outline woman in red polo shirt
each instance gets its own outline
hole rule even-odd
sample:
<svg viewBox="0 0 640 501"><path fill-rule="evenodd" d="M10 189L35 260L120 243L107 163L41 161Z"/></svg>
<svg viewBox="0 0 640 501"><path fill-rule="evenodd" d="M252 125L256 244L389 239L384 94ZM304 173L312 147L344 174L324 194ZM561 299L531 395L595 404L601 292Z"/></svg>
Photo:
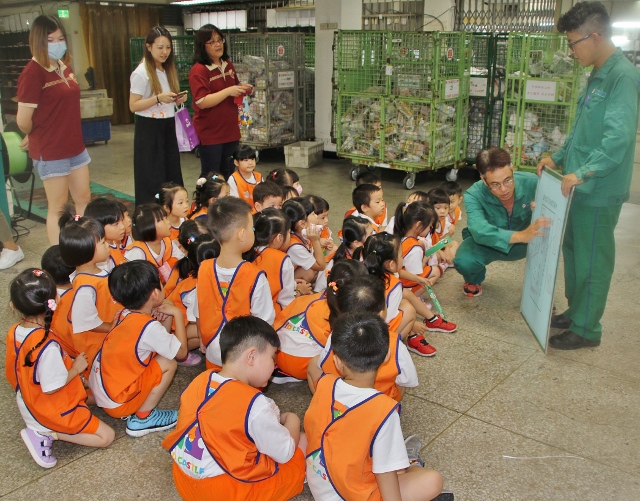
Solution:
<svg viewBox="0 0 640 501"><path fill-rule="evenodd" d="M238 145L241 136L238 121L238 109L233 98L252 92L253 87L249 84L240 84L233 65L226 52L225 40L221 31L213 25L207 24L199 29L195 36L194 63L189 74L189 81L192 94L194 111L193 122L200 141L201 177L205 177L208 172L219 172L227 179L235 169L229 160Z"/></svg>
<svg viewBox="0 0 640 501"><path fill-rule="evenodd" d="M84 146L81 124L80 107L80 88L69 64L70 56L67 50L65 30L58 18L44 15L36 18L31 27L29 38L30 48L33 58L25 67L18 80L18 103L17 122L20 129L27 135L20 146L29 150L29 156L33 159L34 167L43 181L48 207L46 223L47 234L51 244L57 244L59 233L58 221L59 215L70 194L75 204L75 213L82 215L90 199L89 172L88 165L91 160Z"/></svg>

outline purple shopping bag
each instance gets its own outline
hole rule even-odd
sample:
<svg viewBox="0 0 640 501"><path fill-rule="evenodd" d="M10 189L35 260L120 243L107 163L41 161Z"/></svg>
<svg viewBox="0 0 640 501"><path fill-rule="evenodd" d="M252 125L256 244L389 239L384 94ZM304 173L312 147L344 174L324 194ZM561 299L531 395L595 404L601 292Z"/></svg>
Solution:
<svg viewBox="0 0 640 501"><path fill-rule="evenodd" d="M191 119L188 109L182 105L176 110L175 114L176 134L178 146L180 152L190 152L201 143L199 140Z"/></svg>

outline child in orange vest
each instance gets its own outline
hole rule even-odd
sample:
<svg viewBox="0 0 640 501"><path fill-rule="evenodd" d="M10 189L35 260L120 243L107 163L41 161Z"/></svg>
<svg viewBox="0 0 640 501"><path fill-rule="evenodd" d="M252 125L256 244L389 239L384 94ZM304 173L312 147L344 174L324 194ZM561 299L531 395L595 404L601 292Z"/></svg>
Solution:
<svg viewBox="0 0 640 501"><path fill-rule="evenodd" d="M280 343L277 334L267 323L257 317L243 316L232 320L224 326L220 338L222 367L219 372L208 370L196 377L182 394L176 430L170 433L162 443L163 447L170 452L173 462L172 472L177 491L184 501L193 501L221 499L231 501L285 501L302 492L305 473L303 442L301 438L299 417L292 413L281 413L275 403L258 390L267 385L274 367L273 359Z"/></svg>
<svg viewBox="0 0 640 501"><path fill-rule="evenodd" d="M98 267L98 263L105 262L110 254L109 246L105 239L104 227L96 220L65 212L59 221L61 228L59 242L60 255L65 265L76 268L71 278L73 294L70 310L67 317L72 326L73 344L78 353L85 353L90 368L106 334L110 330L120 306L114 301L108 288L108 273ZM87 370L85 377L89 375Z"/></svg>
<svg viewBox="0 0 640 501"><path fill-rule="evenodd" d="M187 220L181 225L178 239L178 243L185 256L178 261L173 267L169 277L164 285L165 293L168 298L180 281L187 277L184 273L188 274L187 265L189 253L192 245L201 235L207 235L211 237L204 220L200 219L198 220ZM179 265L182 261L183 265ZM181 276L181 269L183 273Z"/></svg>
<svg viewBox="0 0 640 501"><path fill-rule="evenodd" d="M308 195L304 197L313 205L313 211L317 219L317 225L320 232L320 243L325 255L331 253L336 250L337 247L332 238L332 234L329 225L328 216L330 208L329 203L324 198L314 195Z"/></svg>
<svg viewBox="0 0 640 501"><path fill-rule="evenodd" d="M385 230L386 219L382 225L377 222L386 212L386 205L384 201L382 188L376 185L370 184L363 184L356 187L352 193L352 201L356 210L350 215L363 217L371 222L375 234Z"/></svg>
<svg viewBox="0 0 640 501"><path fill-rule="evenodd" d="M165 430L174 426L177 420L177 411L158 410L156 406L173 380L177 368L176 359L185 359L189 354L182 312L165 298L157 269L150 263L138 260L123 264L115 269L109 277L109 287L114 297L125 307L119 315L116 325L107 335L93 363L89 379L89 385L97 405L113 418L127 418L126 434L133 437L140 437L152 432ZM170 334L164 326L151 315L167 315L175 318L175 335Z"/></svg>
<svg viewBox="0 0 640 501"><path fill-rule="evenodd" d="M158 268L162 282L165 283L169 277L172 269L176 262L184 256L177 243L171 240L171 226L165 209L157 204L143 204L136 207L133 218L133 230L134 242L127 247L124 256L128 261L139 260L147 260Z"/></svg>
<svg viewBox="0 0 640 501"><path fill-rule="evenodd" d="M320 242L320 236L317 227L317 217L313 212L313 207L310 201L297 197L284 202L282 209L289 219L291 232L290 243L287 253L290 257L294 267L296 278L310 284L314 283L319 272L325 270L326 266L325 257Z"/></svg>
<svg viewBox="0 0 640 501"><path fill-rule="evenodd" d="M338 318L341 314L352 312L365 312L377 314L384 320L386 315L385 294L385 283L380 279L371 275L365 275L353 279L340 286L334 285L336 291L332 294L328 294L328 303L331 310L332 317ZM380 367L376 376L374 387L397 401L401 401L406 389L418 386L418 378L415 366L406 347L402 342L402 337L396 332L389 329L389 356ZM309 365L308 378L312 394L315 390L315 383L322 373L340 374L334 363L330 335L320 356Z"/></svg>
<svg viewBox="0 0 640 501"><path fill-rule="evenodd" d="M76 349L73 343L73 333L72 326L69 320L69 313L73 298L73 291L70 276L74 273L75 269L64 264L60 255L59 245L55 245L48 248L43 255L41 259L41 265L42 269L51 275L56 285L58 295L57 306L52 319L51 328L56 335L63 349L74 359L79 353Z"/></svg>
<svg viewBox="0 0 640 501"><path fill-rule="evenodd" d="M335 325L332 335L333 358L336 367L343 377L333 374L324 375L316 383L316 390L304 419L304 428L308 441L306 462L308 484L315 501L325 501L343 499L410 499L431 500L442 492L443 479L438 472L420 467L419 447L409 458L408 447L404 444L397 401L374 389L377 372L389 354L389 338L387 326L379 316L371 313L348 313L340 316Z"/></svg>
<svg viewBox="0 0 640 501"><path fill-rule="evenodd" d="M305 380L307 376L307 370L309 362L321 353L331 332L331 323L330 311L327 300L327 296L335 293L331 287L325 292L296 298L290 305L277 315L274 326L280 338L281 346L276 356L277 368L272 379L275 384ZM362 264L355 260L342 260L332 269L329 280L333 284L343 284L357 276L366 275L366 270Z"/></svg>
<svg viewBox="0 0 640 501"><path fill-rule="evenodd" d="M449 197L450 204L449 205L449 213L447 219L450 226L447 234L451 236L455 233L456 226L457 226L461 219L461 210L460 205L463 201L463 193L461 185L455 181L449 181L442 183L441 187Z"/></svg>
<svg viewBox="0 0 640 501"><path fill-rule="evenodd" d="M221 174L211 172L205 177L199 178L196 182L196 188L194 194L194 203L187 218L191 220L201 220L206 223L208 210L209 206L218 199L226 197L230 195L230 189L229 185Z"/></svg>
<svg viewBox="0 0 640 501"><path fill-rule="evenodd" d="M48 273L38 269L30 268L18 275L10 284L11 307L22 315L22 320L9 329L6 342L7 353L6 368L8 379L15 389L18 408L26 426L20 433L23 440L35 462L43 468L53 468L58 461L52 454L52 445L55 439L91 447L108 447L114 439L114 431L92 414L86 403L87 397L80 375L87 367L87 359L84 353L79 353L74 362L68 355L50 328L56 305L57 290L53 279Z"/></svg>
<svg viewBox="0 0 640 501"><path fill-rule="evenodd" d="M256 185L262 181L262 176L259 172L255 171L257 158L256 150L247 145L240 144L233 154L233 158L236 169L231 176L227 179L230 189L230 195L245 200L253 209L254 205L253 191Z"/></svg>
<svg viewBox="0 0 640 501"><path fill-rule="evenodd" d="M432 244L436 243L446 236L450 234L452 224L449 219L450 203L450 196L442 189L436 188L429 191L428 195L430 204L432 205L438 217L438 221L434 229L434 236ZM444 272L453 262L459 245L457 241L453 241L437 252L438 264Z"/></svg>
<svg viewBox="0 0 640 501"><path fill-rule="evenodd" d="M220 332L226 323L237 316L250 315L256 316L266 321L270 325L274 322L275 316L270 287L265 273L253 264L243 260L243 255L253 247L255 239L250 205L243 200L235 197L226 197L216 201L210 208L207 221L208 227L214 237L221 245L220 257L202 262L198 271L197 300L194 306L194 315L197 320L201 343L206 350L207 368L221 368L220 344Z"/></svg>
<svg viewBox="0 0 640 501"><path fill-rule="evenodd" d="M253 194L254 203L253 210L254 214L262 211L267 208L274 208L281 209L282 207L284 197L281 187L271 181L266 180L256 185Z"/></svg>
<svg viewBox="0 0 640 501"><path fill-rule="evenodd" d="M265 272L269 283L274 307L277 313L290 304L299 293L294 274L294 268L290 258L286 253L290 242L290 226L288 218L282 210L271 208L267 208L253 216L255 240L253 249L246 255L246 259ZM310 286L307 286L307 294L310 290Z"/></svg>
<svg viewBox="0 0 640 501"><path fill-rule="evenodd" d="M170 230L171 232L170 237L172 241L178 241L180 227L187 217L190 210L188 191L182 186L173 182L169 182L162 185L159 192L156 196L158 202L167 212L169 221L171 226Z"/></svg>
<svg viewBox="0 0 640 501"><path fill-rule="evenodd" d="M125 235L123 239L120 244L120 248L123 254L125 249L133 242L132 231L132 220L130 216L129 210L126 205L116 199L116 203L121 211L123 215L123 222L125 229Z"/></svg>
<svg viewBox="0 0 640 501"><path fill-rule="evenodd" d="M415 191L411 192L407 198L407 205L412 203L416 201L421 201L428 202L428 194L423 191ZM395 220L395 216L392 216L388 223L387 227L385 228L385 232L392 234L394 233Z"/></svg>
<svg viewBox="0 0 640 501"><path fill-rule="evenodd" d="M368 169L358 174L356 181L356 187L365 184L371 184L377 186L382 190L382 185L380 175L375 171L369 171ZM387 227L387 209L385 204L383 213L373 219L375 223L378 227ZM356 212L356 207L354 206L345 212L344 219L345 219ZM339 234L340 238L343 235Z"/></svg>
<svg viewBox="0 0 640 501"><path fill-rule="evenodd" d="M105 236L109 246L109 257L104 263L98 263L98 267L107 272L109 272L118 265L126 261L121 244L126 235L124 221L124 216L117 202L103 197L100 197L93 200L88 204L84 212L84 216L94 219L104 226Z"/></svg>

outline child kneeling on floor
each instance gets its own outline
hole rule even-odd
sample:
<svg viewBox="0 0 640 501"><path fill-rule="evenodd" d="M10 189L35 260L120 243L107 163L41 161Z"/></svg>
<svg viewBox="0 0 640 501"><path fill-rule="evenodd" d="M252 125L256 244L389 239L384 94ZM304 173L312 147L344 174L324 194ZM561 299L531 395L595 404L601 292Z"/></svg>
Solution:
<svg viewBox="0 0 640 501"><path fill-rule="evenodd" d="M268 500L272 501L287 500L302 492L305 473L303 446L306 441L300 431L300 419L293 413L280 413L276 404L259 390L267 385L274 368L274 356L280 344L278 335L267 323L257 317L243 316L229 321L220 334L222 369L218 372L208 370L196 377L182 394L177 428L163 440L163 447L170 452L173 460L173 477L178 492L184 500L222 499L227 500Z"/></svg>
<svg viewBox="0 0 640 501"><path fill-rule="evenodd" d="M126 434L133 437L140 437L152 432L165 430L174 426L177 420L177 410L157 410L157 405L171 383L177 368L176 358L185 359L189 353L182 310L166 300L157 268L147 261L135 260L116 267L109 277L109 288L114 298L126 308L119 314L116 324L106 337L94 361L89 378L89 384L97 405L113 418L127 418ZM155 319L151 314L175 317L175 335L170 334L165 326ZM171 317L166 322L171 326Z"/></svg>
<svg viewBox="0 0 640 501"><path fill-rule="evenodd" d="M326 374L317 381L315 394L305 415L304 426L308 441L307 452L307 481L315 501L346 499L432 500L442 492L443 479L440 473L420 466L422 462L418 454L420 446L416 437L409 437L405 444L400 423L398 402L374 389L374 384L378 370L389 355L388 329L381 317L373 313L345 313L338 318L332 334L332 343L335 365L342 375ZM407 453L411 443L411 459Z"/></svg>

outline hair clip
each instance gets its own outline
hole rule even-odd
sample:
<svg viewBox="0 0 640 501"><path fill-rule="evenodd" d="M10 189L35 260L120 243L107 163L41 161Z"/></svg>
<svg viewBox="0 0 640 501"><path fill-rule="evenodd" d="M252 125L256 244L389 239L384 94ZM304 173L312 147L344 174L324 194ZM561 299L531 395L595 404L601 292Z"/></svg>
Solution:
<svg viewBox="0 0 640 501"><path fill-rule="evenodd" d="M47 306L49 310L54 311L56 310L57 305L55 300L53 299L49 299L47 302Z"/></svg>
<svg viewBox="0 0 640 501"><path fill-rule="evenodd" d="M187 243L191 244L191 243L195 242L196 238L195 236L191 236L187 239Z"/></svg>
<svg viewBox="0 0 640 501"><path fill-rule="evenodd" d="M372 254L377 254L376 250L374 248L372 251Z"/></svg>
<svg viewBox="0 0 640 501"><path fill-rule="evenodd" d="M405 202L404 209L407 209L408 208L410 204L407 202L406 204Z"/></svg>
<svg viewBox="0 0 640 501"><path fill-rule="evenodd" d="M160 195L161 194L157 193L156 192L155 197L158 201L160 199Z"/></svg>
<svg viewBox="0 0 640 501"><path fill-rule="evenodd" d="M73 218L75 222L79 221L79 220L82 216L76 214Z"/></svg>
<svg viewBox="0 0 640 501"><path fill-rule="evenodd" d="M277 171L274 171L271 175L271 179L275 180L277 176Z"/></svg>
<svg viewBox="0 0 640 501"><path fill-rule="evenodd" d="M216 180L220 178L221 176L216 175L218 174L214 174L211 176L211 180L215 181Z"/></svg>
<svg viewBox="0 0 640 501"><path fill-rule="evenodd" d="M34 268L33 273L36 277L41 277L43 275L43 271L40 269L35 269Z"/></svg>
<svg viewBox="0 0 640 501"><path fill-rule="evenodd" d="M336 283L337 282L330 282L329 281L328 286L332 288L334 292L336 292L338 291L338 287Z"/></svg>
<svg viewBox="0 0 640 501"><path fill-rule="evenodd" d="M200 187L204 185L206 182L207 181L206 178L201 177L196 181L196 185Z"/></svg>

